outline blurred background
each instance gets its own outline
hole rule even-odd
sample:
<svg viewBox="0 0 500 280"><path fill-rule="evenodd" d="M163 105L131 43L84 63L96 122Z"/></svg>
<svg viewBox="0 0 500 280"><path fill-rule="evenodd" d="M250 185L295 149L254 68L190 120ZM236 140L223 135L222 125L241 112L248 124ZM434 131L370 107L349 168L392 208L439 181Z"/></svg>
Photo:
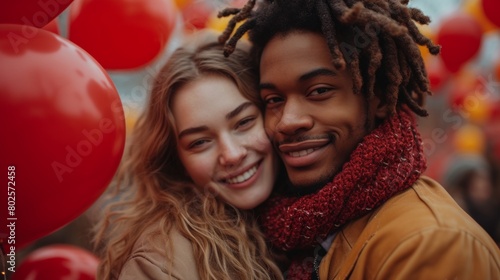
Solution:
<svg viewBox="0 0 500 280"><path fill-rule="evenodd" d="M426 48L421 48L433 93L425 102L430 116L418 120L424 143L424 151L428 159L427 175L440 182L463 208L500 244L500 19L496 14L500 9L499 0L412 0L409 5L419 8L433 20L429 26L419 26L421 32L443 47L442 52L438 57L430 55ZM116 127L117 135L112 142L123 148L124 139L130 132L146 100L155 74L186 35L200 29L210 29L221 32L227 23L227 19L217 19L216 12L227 6L242 7L246 1L216 0L82 0L66 1L58 0L36 1L22 0L19 7L6 1L0 4L0 22L32 25L56 34L87 52L102 67L103 77L108 76L115 89L124 111L112 111L109 118L117 117ZM56 279L54 275L48 278L29 276L32 271L54 270L54 267L68 266L83 263L79 277L66 279L94 279L93 271L98 263L90 243L90 227L97 216L93 203L102 193L113 174L121 155L119 151L114 155L115 161L86 205L79 206L72 215L60 220L55 228L23 240L22 248L16 252L16 271L14 275L4 268L8 277L14 279ZM25 43L22 38L9 35L7 41L14 46ZM51 162L55 172L61 176L71 173L68 169L57 169ZM8 232L0 234L4 247L8 239ZM29 38L27 29L17 28L24 38ZM61 280L71 268L60 269ZM0 76L8 74L2 61ZM65 152L67 164L71 150L67 148ZM28 1L33 7L29 14L26 9ZM10 253L7 245L4 254ZM121 130L120 122L125 125Z"/></svg>

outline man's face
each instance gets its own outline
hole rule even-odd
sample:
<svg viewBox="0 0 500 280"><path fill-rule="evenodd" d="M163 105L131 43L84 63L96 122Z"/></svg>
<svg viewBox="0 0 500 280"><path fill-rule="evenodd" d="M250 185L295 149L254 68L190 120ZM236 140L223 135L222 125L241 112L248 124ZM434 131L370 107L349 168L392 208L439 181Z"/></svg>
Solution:
<svg viewBox="0 0 500 280"><path fill-rule="evenodd" d="M265 123L266 131L284 164L291 182L296 187L309 187L324 184L332 179L341 169L343 164L348 161L351 153L366 134L367 119L365 101L362 95L354 94L352 76L348 70L337 71L332 63L332 59L326 42L322 35L310 32L294 32L285 36L277 35L265 46L260 63L260 95L266 104L265 115Z"/></svg>

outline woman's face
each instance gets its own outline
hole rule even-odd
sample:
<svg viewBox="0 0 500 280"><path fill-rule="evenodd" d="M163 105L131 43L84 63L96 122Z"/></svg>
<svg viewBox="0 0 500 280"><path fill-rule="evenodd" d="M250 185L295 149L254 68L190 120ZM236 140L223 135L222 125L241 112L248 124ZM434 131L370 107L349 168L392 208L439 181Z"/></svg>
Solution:
<svg viewBox="0 0 500 280"><path fill-rule="evenodd" d="M264 130L262 116L257 106L242 96L236 85L229 79L221 76L213 75L208 75L186 84L179 89L174 95L171 103L171 107L176 127L177 147L180 159L189 175L197 186L214 192L227 202L241 209L252 209L261 203L269 196L275 181L275 161L271 146Z"/></svg>

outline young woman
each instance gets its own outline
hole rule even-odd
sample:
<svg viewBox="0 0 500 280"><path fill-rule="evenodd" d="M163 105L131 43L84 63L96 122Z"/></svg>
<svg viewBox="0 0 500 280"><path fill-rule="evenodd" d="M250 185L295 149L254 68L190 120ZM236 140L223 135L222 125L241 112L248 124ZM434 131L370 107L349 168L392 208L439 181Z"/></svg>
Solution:
<svg viewBox="0 0 500 280"><path fill-rule="evenodd" d="M109 205L104 219L97 225L96 246L103 246L102 262L97 276L101 279L281 279L281 273L270 257L263 237L249 210L260 204L269 196L275 180L276 164L272 149L263 127L263 119L255 98L257 79L255 68L249 63L247 51L239 47L230 58L224 58L222 48L211 35L195 42L189 42L174 52L157 77L146 109L139 119L131 137L127 153L117 175L116 185L121 199Z"/></svg>

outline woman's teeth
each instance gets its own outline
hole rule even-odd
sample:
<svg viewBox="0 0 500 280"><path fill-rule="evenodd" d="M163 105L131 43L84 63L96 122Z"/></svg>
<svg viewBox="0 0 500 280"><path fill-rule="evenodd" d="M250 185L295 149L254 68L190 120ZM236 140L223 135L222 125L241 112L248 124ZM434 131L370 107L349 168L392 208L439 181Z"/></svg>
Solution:
<svg viewBox="0 0 500 280"><path fill-rule="evenodd" d="M246 181L254 175L257 171L257 166L254 166L243 174L226 180L228 183L233 184L241 183Z"/></svg>

